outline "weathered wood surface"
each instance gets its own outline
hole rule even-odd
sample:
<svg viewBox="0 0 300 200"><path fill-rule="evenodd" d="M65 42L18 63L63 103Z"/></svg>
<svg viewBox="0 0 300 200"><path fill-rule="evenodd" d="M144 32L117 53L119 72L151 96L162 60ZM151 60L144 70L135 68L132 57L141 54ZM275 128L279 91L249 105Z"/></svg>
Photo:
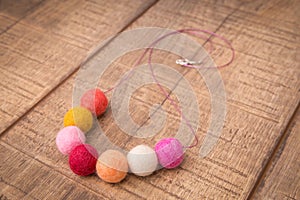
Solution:
<svg viewBox="0 0 300 200"><path fill-rule="evenodd" d="M71 199L75 198L82 199L94 199L105 198L105 197L87 189L79 184L61 175L61 174L36 160L6 144L1 142L0 146L2 163L1 164L1 178L0 182L2 195L8 199L20 199L24 198L29 199L41 199L45 198L56 199L70 198ZM2 174L3 170L7 173Z"/></svg>
<svg viewBox="0 0 300 200"><path fill-rule="evenodd" d="M81 191L90 198L132 199L245 199L250 196L263 198L269 195L265 191L272 187L275 191L282 190L273 187L273 172L283 165L279 164L272 168L267 168L280 140L286 136L287 140L295 134L287 136L286 128L299 102L300 70L297 54L299 47L299 26L297 10L300 4L296 1L265 1L261 2L219 1L169 1L157 2L139 18L131 24L130 28L149 26L157 26L175 29L186 27L209 29L227 37L233 44L237 52L236 60L230 67L220 70L227 94L227 113L224 128L216 146L206 158L199 158L199 148L194 148L187 151L184 163L176 170L161 170L148 177L143 178L130 175L120 184L112 185L104 183L95 176L82 178L72 174L68 167L67 158L56 151L55 140L56 133L62 128L62 119L65 112L72 106L72 89L76 73L70 77L34 107L1 136L1 161L1 184L4 188L0 194L7 197L22 197L40 199L48 197L61 199L70 192L69 198L80 198ZM130 109L133 119L140 125L150 123L147 119L149 108L155 103L161 104L168 116L164 129L152 138L142 139L133 138L122 132L114 121L110 110L98 121L108 138L117 145L129 149L137 144L146 143L152 146L161 138L171 136L176 132L181 121L178 115L164 96L157 93L156 85L150 85L137 91L132 98ZM197 96L201 114L197 134L201 145L208 129L211 114L210 95L201 77L195 71L178 67L174 63L176 56L164 52L156 51L153 61L166 64L183 73L185 77L192 85ZM20 22L19 30L26 29L26 25L33 24L39 30L54 31L58 35L65 33L64 42L81 48L83 44L90 48L92 44L62 22L58 28L45 23L60 17L50 15L44 18L38 18L39 10L27 18L27 22ZM112 85L120 78L120 73L124 73L138 57L134 52L117 60L102 78L99 85L104 89ZM215 40L218 48L212 53L217 63L226 62L229 51ZM289 152L286 147L279 159L288 160L296 170ZM264 172L266 175L265 188L261 185L254 191L261 182ZM184 88L177 86L172 93L184 92ZM296 194L291 194L283 187L283 193L297 199ZM38 58L43 56L32 50L30 56ZM61 3L61 7L70 7L69 3ZM82 48L82 52L78 52L83 58L86 49ZM57 47L61 54L66 50ZM49 59L49 64L59 62ZM67 71L58 66L58 70ZM72 73L65 73L66 77ZM102 37L94 40L100 41Z"/></svg>
<svg viewBox="0 0 300 200"><path fill-rule="evenodd" d="M0 2L0 68L1 90L0 99L1 105L0 109L1 115L0 133L16 121L21 116L25 113L78 68L81 62L85 59L88 54L99 42L108 38L119 32L151 5L155 1L124 1L120 2L92 1L73 0L65 1L15 1L5 0Z"/></svg>
<svg viewBox="0 0 300 200"><path fill-rule="evenodd" d="M276 152L275 152L263 178L260 182L254 195L255 199L284 199L291 200L300 199L300 159L299 155L300 133L300 113L298 108L298 110L290 124L287 130L286 136L282 140Z"/></svg>

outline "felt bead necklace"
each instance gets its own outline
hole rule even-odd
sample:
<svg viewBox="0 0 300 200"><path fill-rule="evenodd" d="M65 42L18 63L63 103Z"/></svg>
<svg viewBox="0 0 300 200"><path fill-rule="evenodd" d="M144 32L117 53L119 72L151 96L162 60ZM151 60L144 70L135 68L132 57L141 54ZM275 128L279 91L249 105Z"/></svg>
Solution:
<svg viewBox="0 0 300 200"><path fill-rule="evenodd" d="M167 169L171 169L175 168L181 164L184 158L184 149L197 146L198 142L198 138L189 121L176 103L162 86L154 74L151 62L153 51L156 44L167 37L177 34L189 34L206 40L210 45L210 51L213 45L210 37L216 37L223 41L230 49L233 54L227 63L216 67L221 68L228 66L233 62L235 55L234 49L228 40L218 34L206 30L194 29L182 29L164 35L155 40L144 52L138 60L132 70L139 65L146 54L149 53L148 61L148 65L151 71L152 76L160 91L166 98L181 116L193 134L195 139L195 144L188 146L183 146L181 142L175 138L165 138L157 142L154 148L144 145L139 145L130 150L127 155L115 150L110 149L105 151L99 156L97 150L92 146L86 143L86 139L85 134L92 128L93 122L93 115L99 117L105 112L108 106L108 100L105 94L111 91L127 80L131 73L129 73L114 86L104 92L97 88L86 91L80 100L80 105L69 110L64 117L64 128L58 132L56 139L56 144L59 151L63 154L69 156L69 165L71 170L76 174L82 176L86 176L95 173L104 181L110 183L117 183L123 180L126 176L129 170L137 176L147 176L153 173L159 165ZM183 67L192 68L198 68L202 67L200 62L191 61L186 59L180 59L175 62Z"/></svg>

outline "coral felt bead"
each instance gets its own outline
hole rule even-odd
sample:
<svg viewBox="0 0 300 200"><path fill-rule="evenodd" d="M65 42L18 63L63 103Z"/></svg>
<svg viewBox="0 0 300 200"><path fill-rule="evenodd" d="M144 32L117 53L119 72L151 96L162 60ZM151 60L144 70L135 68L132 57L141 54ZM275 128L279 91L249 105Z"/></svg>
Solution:
<svg viewBox="0 0 300 200"><path fill-rule="evenodd" d="M177 139L173 138L167 138L160 140L155 146L155 151L157 155L159 162L162 166L168 169L174 168L180 165L183 160L183 147L182 145Z"/></svg>
<svg viewBox="0 0 300 200"><path fill-rule="evenodd" d="M76 126L82 130L83 132L87 132L91 129L93 122L93 117L91 113L88 109L81 107L74 107L67 112L64 117L64 126Z"/></svg>
<svg viewBox="0 0 300 200"><path fill-rule="evenodd" d="M77 146L84 143L86 139L84 134L78 127L74 126L69 126L60 130L57 135L56 140L56 144L59 151L63 154L67 155Z"/></svg>
<svg viewBox="0 0 300 200"><path fill-rule="evenodd" d="M72 171L76 174L82 176L86 176L91 174L95 172L98 155L97 150L93 147L90 145L86 144L82 144L74 148L71 152L69 156L69 165Z"/></svg>
<svg viewBox="0 0 300 200"><path fill-rule="evenodd" d="M111 183L117 183L121 181L126 177L128 170L128 165L126 157L121 152L114 150L108 150L103 153L102 153L98 159L96 166L96 170L99 177L104 181Z"/></svg>
<svg viewBox="0 0 300 200"><path fill-rule="evenodd" d="M139 145L131 149L127 155L128 164L130 168L131 172L139 176L146 176L151 174L156 170L158 162L156 154L154 150L148 146L144 145Z"/></svg>
<svg viewBox="0 0 300 200"><path fill-rule="evenodd" d="M108 101L106 96L105 95L100 89L94 89L90 90L87 90L89 91L85 92L81 99L81 106L86 108L90 110L91 112L97 116L98 116L104 113L105 112L108 105Z"/></svg>

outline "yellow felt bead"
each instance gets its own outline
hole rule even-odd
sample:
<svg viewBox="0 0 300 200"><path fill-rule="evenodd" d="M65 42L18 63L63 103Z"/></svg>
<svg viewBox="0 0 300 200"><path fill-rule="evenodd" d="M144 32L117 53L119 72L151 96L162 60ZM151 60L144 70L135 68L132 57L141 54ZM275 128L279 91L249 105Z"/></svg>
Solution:
<svg viewBox="0 0 300 200"><path fill-rule="evenodd" d="M64 126L76 126L82 130L84 132L88 132L92 127L93 121L93 117L90 111L89 110L82 107L74 107L67 112L64 117Z"/></svg>

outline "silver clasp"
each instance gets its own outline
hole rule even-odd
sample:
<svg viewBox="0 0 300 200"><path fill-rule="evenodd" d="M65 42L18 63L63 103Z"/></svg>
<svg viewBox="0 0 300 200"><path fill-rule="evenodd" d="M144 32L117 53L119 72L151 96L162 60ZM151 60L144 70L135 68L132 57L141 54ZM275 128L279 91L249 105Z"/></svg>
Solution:
<svg viewBox="0 0 300 200"><path fill-rule="evenodd" d="M183 66L190 65L198 65L202 63L201 61L191 61L187 59L178 59L175 61L177 62L175 63Z"/></svg>

